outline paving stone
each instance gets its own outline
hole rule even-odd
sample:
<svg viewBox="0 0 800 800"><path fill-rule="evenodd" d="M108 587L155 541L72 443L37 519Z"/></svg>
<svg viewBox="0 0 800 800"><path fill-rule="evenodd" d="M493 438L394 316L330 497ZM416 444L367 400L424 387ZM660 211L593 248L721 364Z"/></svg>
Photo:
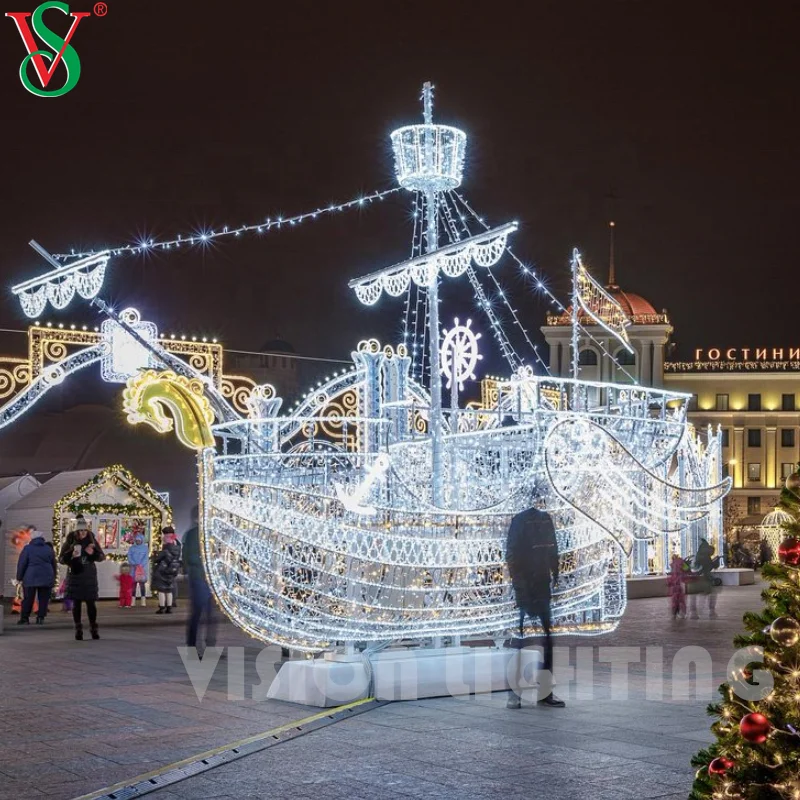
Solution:
<svg viewBox="0 0 800 800"><path fill-rule="evenodd" d="M694 774L688 761L701 744L711 740L704 698L672 696L686 682L672 679L672 660L682 647L703 645L712 657L710 672L714 688L723 680L743 611L760 608L759 587L745 587L721 593L718 620L669 625L664 599L632 601L618 630L599 639L562 637L557 644L574 661L577 647L591 649L594 673L591 693L563 681L556 691L569 701L566 709L529 708L507 711L505 693L397 703L311 733L153 793L154 800L201 797L322 800L435 797L439 800L523 799L539 793L551 800L675 800L686 797ZM67 624L7 635L0 653L0 773L16 777L0 778L0 799L44 796L65 800L243 737L318 711L282 702L228 699L227 665L218 666L202 701L198 701L176 649L182 642L183 628L159 624L160 617L115 622L112 612L102 610L104 638L98 642L73 642ZM610 664L599 661L599 647L639 646L642 662L629 665L628 699L612 698ZM646 696L645 646L664 648L664 695L659 699ZM245 682L258 687L262 680L253 667L259 649L227 623L221 627L221 644L245 647ZM40 692L30 692L29 663L59 664Z"/></svg>

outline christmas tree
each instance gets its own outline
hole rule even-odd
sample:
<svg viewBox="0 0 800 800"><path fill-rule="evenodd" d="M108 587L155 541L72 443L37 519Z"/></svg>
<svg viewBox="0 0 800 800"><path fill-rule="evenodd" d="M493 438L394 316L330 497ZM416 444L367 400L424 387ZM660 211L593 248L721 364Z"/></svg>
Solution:
<svg viewBox="0 0 800 800"><path fill-rule="evenodd" d="M748 612L743 619L748 633L734 638L736 649L752 647L763 648L763 661L755 659L729 678L736 684L725 683L720 688L721 701L708 706L709 714L717 718L711 728L717 739L711 746L700 751L691 761L697 772L689 800L800 800L800 521L800 470L787 479L780 504L794 519L785 525L786 536L779 549L779 563L764 565L761 576L770 584L761 594L766 606L761 613ZM764 689L764 680L754 680L754 670L765 670L773 680L772 690Z"/></svg>

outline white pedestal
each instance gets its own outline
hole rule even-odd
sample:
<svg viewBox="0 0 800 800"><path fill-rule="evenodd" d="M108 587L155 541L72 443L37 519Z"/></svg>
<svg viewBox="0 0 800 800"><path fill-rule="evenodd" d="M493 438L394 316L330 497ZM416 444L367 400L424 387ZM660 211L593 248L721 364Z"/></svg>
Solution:
<svg viewBox="0 0 800 800"><path fill-rule="evenodd" d="M522 677L521 686L523 690L534 687L542 653L532 648L519 651L508 648L451 647L447 648L381 651L371 657L374 689L372 695L378 700L406 700L507 690L517 683L517 652L521 653ZM367 664L360 655L327 654L322 659L288 661L282 666L268 691L268 697L319 707L332 707L368 697L370 681Z"/></svg>
<svg viewBox="0 0 800 800"><path fill-rule="evenodd" d="M627 579L627 596L629 600L656 597L664 597L668 596L667 576L663 575L656 576L644 576ZM751 585L755 582L755 571L747 568L725 568L712 571L713 577L720 579L723 585L728 586Z"/></svg>
<svg viewBox="0 0 800 800"><path fill-rule="evenodd" d="M722 584L726 586L753 585L755 582L755 570L747 568L726 568L715 571L713 574L722 579Z"/></svg>

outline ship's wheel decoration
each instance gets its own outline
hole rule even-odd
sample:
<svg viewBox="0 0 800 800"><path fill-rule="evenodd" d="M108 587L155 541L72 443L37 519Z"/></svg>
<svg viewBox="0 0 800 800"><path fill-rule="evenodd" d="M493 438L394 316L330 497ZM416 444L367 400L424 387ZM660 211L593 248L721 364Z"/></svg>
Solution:
<svg viewBox="0 0 800 800"><path fill-rule="evenodd" d="M483 357L478 351L478 340L482 335L471 330L472 320L468 319L465 325L461 325L457 316L452 329L443 331L444 336L441 349L442 374L447 380L446 386L454 391L463 390L465 380L476 380L475 369L477 364ZM453 404L454 408L458 401L454 400Z"/></svg>

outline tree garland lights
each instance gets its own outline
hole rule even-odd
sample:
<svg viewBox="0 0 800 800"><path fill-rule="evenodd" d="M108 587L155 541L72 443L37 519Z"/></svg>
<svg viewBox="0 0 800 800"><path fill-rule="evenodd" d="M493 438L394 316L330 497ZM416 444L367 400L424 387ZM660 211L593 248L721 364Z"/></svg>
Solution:
<svg viewBox="0 0 800 800"><path fill-rule="evenodd" d="M762 566L762 576L769 580L769 586L761 593L766 607L759 613L747 612L743 619L749 633L733 638L736 649L749 648L753 654L753 663L736 667L719 690L721 700L708 706L708 713L717 719L711 727L717 741L701 751L691 760L697 771L690 800L800 800L800 547L796 537L800 536L800 496L796 492L800 482L800 471L788 477L781 494L780 509L785 512L783 528L785 539L778 551L780 562Z"/></svg>

